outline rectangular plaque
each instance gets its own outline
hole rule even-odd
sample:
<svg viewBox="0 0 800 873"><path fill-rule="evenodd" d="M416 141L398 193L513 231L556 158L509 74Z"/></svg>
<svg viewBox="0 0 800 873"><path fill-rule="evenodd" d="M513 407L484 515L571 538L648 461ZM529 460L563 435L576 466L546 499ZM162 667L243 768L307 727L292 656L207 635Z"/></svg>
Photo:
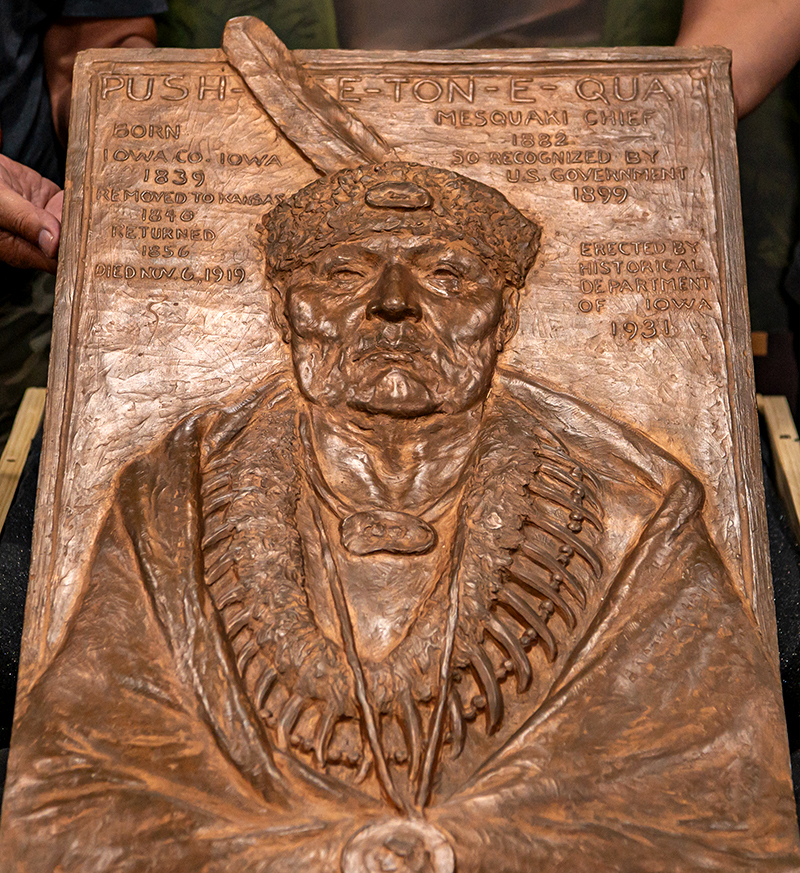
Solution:
<svg viewBox="0 0 800 873"><path fill-rule="evenodd" d="M18 871L317 870L795 870L800 862L779 685L753 392L728 53L647 49L474 52L287 52L241 19L220 51L87 52L76 64L63 241L33 562L3 826L4 855Z"/></svg>

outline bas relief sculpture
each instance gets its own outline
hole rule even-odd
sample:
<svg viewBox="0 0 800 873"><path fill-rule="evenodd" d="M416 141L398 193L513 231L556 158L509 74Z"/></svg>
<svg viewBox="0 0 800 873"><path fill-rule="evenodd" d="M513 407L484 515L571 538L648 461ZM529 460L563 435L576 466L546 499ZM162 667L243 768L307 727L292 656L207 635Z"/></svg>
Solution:
<svg viewBox="0 0 800 873"><path fill-rule="evenodd" d="M579 401L502 366L503 349L513 342L519 297L536 254L541 228L490 187L445 170L395 161L342 170L312 183L263 217L262 235L276 324L291 353L292 372L270 373L223 407L198 410L120 472L110 511L95 544L88 587L60 651L29 696L16 731L28 737L6 804L9 843L19 871L315 871L437 873L480 871L791 871L800 866L786 767L773 736L781 722L781 703L762 644L703 524L703 488L688 469L648 439Z"/></svg>

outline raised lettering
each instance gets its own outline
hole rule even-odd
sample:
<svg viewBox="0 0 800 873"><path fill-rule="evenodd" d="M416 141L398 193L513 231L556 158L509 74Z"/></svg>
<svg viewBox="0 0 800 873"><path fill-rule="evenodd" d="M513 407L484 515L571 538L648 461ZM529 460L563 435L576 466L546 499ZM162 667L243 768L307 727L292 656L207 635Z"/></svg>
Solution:
<svg viewBox="0 0 800 873"><path fill-rule="evenodd" d="M185 78L181 75L170 75L164 77L163 81L164 87L179 92L177 95L163 95L163 99L167 101L180 101L186 99L189 94L189 89L181 84L174 84L179 80Z"/></svg>
<svg viewBox="0 0 800 873"><path fill-rule="evenodd" d="M529 78L510 78L510 98L511 102L520 103L532 103L536 102L536 98L529 94L529 85L533 80Z"/></svg>

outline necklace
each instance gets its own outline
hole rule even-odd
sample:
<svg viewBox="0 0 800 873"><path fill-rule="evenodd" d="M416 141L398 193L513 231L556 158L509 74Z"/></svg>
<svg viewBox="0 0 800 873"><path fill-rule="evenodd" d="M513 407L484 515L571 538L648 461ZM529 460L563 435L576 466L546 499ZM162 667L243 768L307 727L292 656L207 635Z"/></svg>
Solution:
<svg viewBox="0 0 800 873"><path fill-rule="evenodd" d="M314 492L340 520L339 532L343 547L350 553L361 556L382 552L393 554L421 555L429 553L437 546L438 538L435 528L422 515L438 515L463 494L464 479L463 475L441 495L434 500L422 514L413 514L402 511L372 508L365 510L357 510L333 491L326 481L319 464L314 447L307 418L301 415L299 427L305 458L305 472ZM464 468L469 468L469 461Z"/></svg>
<svg viewBox="0 0 800 873"><path fill-rule="evenodd" d="M435 529L423 519L404 512L381 510L354 512L327 485L319 467L308 430L308 424L304 416L300 422L300 434L305 453L307 479L314 492L340 519L340 535L344 549L362 555L383 551L399 554L423 554L433 549L437 541ZM353 625L335 553L331 548L318 505L312 505L312 514L319 538L324 568L336 611L348 666L352 674L356 696L379 782L385 794L398 810L409 814L414 811L395 786L381 739L377 716L357 649ZM447 563L442 575L448 577L448 605L444 644L438 673L439 689L428 733L429 738L417 781L415 803L418 810L428 801L437 756L440 749L450 687L451 667L459 610L459 570L465 542L464 496L469 482L459 481L456 527ZM471 470L474 465L471 456L465 468ZM448 489L448 497L456 489ZM442 505L441 497L434 505Z"/></svg>
<svg viewBox="0 0 800 873"><path fill-rule="evenodd" d="M546 430L521 437L506 424L514 419L514 407L504 404L502 414L488 417L458 500L451 503L447 528L456 532L436 570L439 593L427 601L408 636L386 657L375 663L358 659L371 699L357 698L351 666L342 643L325 636L309 603L304 581L301 537L296 518L303 490L319 505L330 547L339 560L347 561L347 552L336 538L336 514L312 487L300 435L300 417L293 406L272 414L270 430L254 429L234 450L210 457L203 475L205 576L233 647L243 684L281 748L298 746L300 756L313 753L316 768L332 765L355 771L359 763L356 747L365 751L355 785L365 777L374 755L362 724L362 701L371 706L374 723L390 760L408 770L409 785L423 806L444 745L451 744L453 760L463 752L468 724L484 711L488 735L503 722L504 677L516 674L518 694L547 685L557 655L574 637L576 615L593 611L602 569L591 545L601 522L583 505L589 533L578 531L570 511L585 503L602 513L594 480ZM333 604L329 563L318 562L319 583L328 593L329 615L335 627L343 620ZM260 542L272 543L269 561L255 560ZM308 531L320 548L310 504L306 502ZM340 728L335 751L329 756L328 745L338 724ZM429 744L422 726L423 707L427 712ZM548 628L555 609L565 620Z"/></svg>

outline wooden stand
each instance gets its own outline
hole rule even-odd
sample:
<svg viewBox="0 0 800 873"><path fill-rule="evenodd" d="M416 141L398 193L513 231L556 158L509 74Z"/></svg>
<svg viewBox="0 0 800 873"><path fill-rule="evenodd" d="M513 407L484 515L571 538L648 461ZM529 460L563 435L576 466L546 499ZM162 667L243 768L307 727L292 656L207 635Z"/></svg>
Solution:
<svg viewBox="0 0 800 873"><path fill-rule="evenodd" d="M1 531L18 485L28 454L32 440L42 420L47 392L44 388L28 388L18 410L10 437L0 457L0 531Z"/></svg>

